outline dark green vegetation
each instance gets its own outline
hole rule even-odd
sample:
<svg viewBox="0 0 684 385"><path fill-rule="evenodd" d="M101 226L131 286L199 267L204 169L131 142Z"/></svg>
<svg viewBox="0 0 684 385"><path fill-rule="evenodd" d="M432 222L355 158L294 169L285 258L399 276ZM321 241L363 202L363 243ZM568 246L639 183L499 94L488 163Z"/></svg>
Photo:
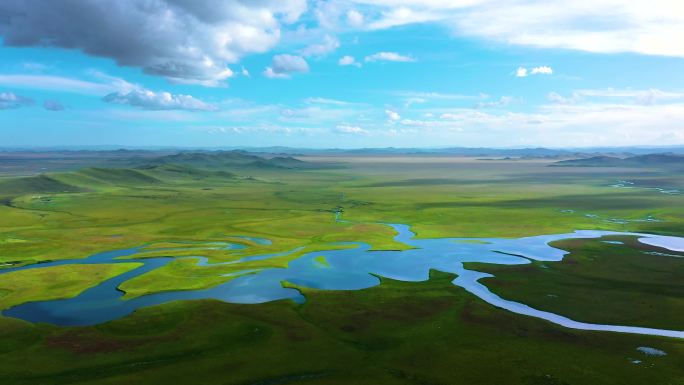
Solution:
<svg viewBox="0 0 684 385"><path fill-rule="evenodd" d="M129 317L96 327L76 328L57 328L1 319L0 365L4 384L296 384L520 384L529 385L586 384L681 384L684 377L684 344L669 339L572 331L493 308L449 283L452 277L434 272L431 282L407 283L385 280L381 286L356 292L330 292L304 291L309 301L302 305L284 302L245 306L209 301L170 304L141 311ZM650 357L636 351L636 347L645 345L667 351L666 357ZM633 364L635 358L644 362Z"/></svg>
<svg viewBox="0 0 684 385"><path fill-rule="evenodd" d="M393 231L380 222L411 224L419 237L517 237L586 229L633 231L684 236L684 197L646 189L611 188L619 180L629 180L641 185L684 189L684 177L679 169L654 165L634 167L549 167L551 159L480 161L471 158L390 156L263 158L239 152L125 155L114 160L79 160L81 167L65 167L56 172L0 180L0 268L89 255L93 253L148 244L141 256L207 256L211 262L235 260L249 254L329 247L335 241L365 241L377 249L398 249L407 247L392 240ZM259 305L233 305L213 301L177 302L143 310L109 324L80 328L59 328L0 317L0 384L290 384L547 384L684 384L684 342L672 339L569 330L535 319L515 315L488 305L450 283L450 277L436 272L429 283L403 283L384 280L382 286L357 292L304 291L308 301L303 305L281 302ZM607 244L594 240L557 245L573 251L567 261L514 267L477 266L498 276L482 281L502 296L581 320L684 330L681 259L639 253L655 249ZM210 287L232 278L219 276L237 267L198 267L188 258L141 276L121 287L131 296L158 291ZM79 280L79 272L44 269L49 279L34 277L24 290L26 298L53 298L73 296L113 272L101 272ZM210 249L209 242L236 242L254 246L246 251ZM240 266L262 268L285 266L295 255ZM650 357L636 351L642 345L667 351L666 357ZM178 242L197 245L198 249L155 251L158 247L172 247ZM235 235L269 238L273 244L259 245ZM40 170L38 161L22 163L22 170ZM335 211L342 209L344 222L335 221ZM0 285L0 298L14 289ZM0 275L1 281L20 273Z"/></svg>
<svg viewBox="0 0 684 385"><path fill-rule="evenodd" d="M565 315L576 320L594 323L611 324L621 324L666 329L681 330L684 323L684 254L641 244L632 237L607 237L602 239L558 241L554 246L571 251L562 262L533 262L529 265L506 266L470 263L467 268L492 273L495 277L482 280L492 291L505 298L524 303L539 309ZM623 245L605 243L606 240L621 241Z"/></svg>

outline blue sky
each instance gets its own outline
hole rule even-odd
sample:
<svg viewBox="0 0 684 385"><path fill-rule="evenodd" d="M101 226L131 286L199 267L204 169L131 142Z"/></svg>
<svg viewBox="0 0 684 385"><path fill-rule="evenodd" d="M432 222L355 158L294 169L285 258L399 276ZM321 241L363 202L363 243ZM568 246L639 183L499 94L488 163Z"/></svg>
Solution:
<svg viewBox="0 0 684 385"><path fill-rule="evenodd" d="M674 1L578 0L569 5L559 1L426 0L230 1L151 0L144 2L108 2L85 0L71 2L6 0L0 3L0 139L1 146L65 146L88 145L159 146L428 147L461 146L516 147L538 146L563 147L684 144L684 6Z"/></svg>

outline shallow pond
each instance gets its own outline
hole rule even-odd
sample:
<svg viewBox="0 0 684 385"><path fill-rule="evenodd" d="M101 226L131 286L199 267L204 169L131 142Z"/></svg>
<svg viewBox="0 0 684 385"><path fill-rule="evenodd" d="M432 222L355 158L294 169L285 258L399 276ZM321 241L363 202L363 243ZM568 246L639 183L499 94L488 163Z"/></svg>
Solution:
<svg viewBox="0 0 684 385"><path fill-rule="evenodd" d="M285 299L301 302L306 300L297 289L284 287L282 282L289 282L302 287L324 290L359 290L380 284L379 276L406 281L427 281L431 269L457 274L453 283L489 303L512 312L542 319L573 329L607 331L684 338L684 331L679 331L617 325L603 325L575 321L563 316L535 309L524 304L506 300L492 293L478 280L492 275L463 268L463 262L478 262L509 265L530 263L530 260L547 261L560 261L567 252L549 245L553 241L581 238L597 238L613 235L635 236L643 243L674 251L684 251L684 238L620 232L579 230L572 233L544 235L511 239L489 238L457 238L415 239L408 225L390 224L398 232L394 239L414 248L402 251L371 251L369 245L362 243L346 243L347 249L306 253L290 262L287 268L272 268L254 271L250 270L235 273L236 278L210 289L189 291L160 292L128 300L122 300L123 293L116 288L123 282L165 265L174 259L170 257L132 258L142 251L141 247L100 253L81 260L68 260L4 269L0 274L13 271L48 267L57 265L141 262L143 266L105 281L73 298L67 299L25 303L6 310L1 314L34 322L44 322L60 325L91 325L124 317L139 308L173 301L211 298L233 303L253 304ZM237 264L245 260L265 259L286 255L301 250L296 249L286 253L258 255L226 263ZM199 265L213 265L203 257L183 257L197 259Z"/></svg>

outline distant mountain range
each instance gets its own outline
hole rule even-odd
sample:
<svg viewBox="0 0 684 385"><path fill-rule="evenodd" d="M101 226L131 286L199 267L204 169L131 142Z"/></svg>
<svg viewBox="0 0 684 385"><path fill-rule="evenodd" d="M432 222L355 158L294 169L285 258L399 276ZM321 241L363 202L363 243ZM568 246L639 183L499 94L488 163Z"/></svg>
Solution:
<svg viewBox="0 0 684 385"><path fill-rule="evenodd" d="M669 153L664 154L652 154L632 156L623 158L610 156L595 156L586 158L566 160L556 162L551 166L580 167L632 167L655 166L667 166L684 167L684 155Z"/></svg>
<svg viewBox="0 0 684 385"><path fill-rule="evenodd" d="M167 174L189 172L184 168L231 172L238 168L242 171L278 169L315 169L340 167L332 162L318 162L307 160L306 156L333 157L351 157L355 156L384 157L394 156L435 157L439 156L470 157L493 160L544 159L558 161L554 166L629 166L652 165L680 165L684 156L684 147L650 148L643 147L605 148L584 149L577 151L563 149L531 148L514 149L457 147L436 149L416 148L317 149L304 149L284 147L264 147L248 150L159 150L123 149L94 151L90 150L47 150L43 149L0 151L0 176L36 175L46 173L79 170L86 168L150 170L154 167L169 165L177 166L156 170Z"/></svg>
<svg viewBox="0 0 684 385"><path fill-rule="evenodd" d="M75 151L40 151L34 150L10 151L0 152L0 177L4 174L15 175L34 175L39 173L68 171L81 169L87 167L112 168L134 168L172 164L197 168L220 169L238 167L243 170L250 169L287 169L310 168L328 168L333 166L299 160L286 154L271 154L265 153L251 154L243 150L219 151L168 151L134 150L118 149L120 150L94 151L79 150Z"/></svg>
<svg viewBox="0 0 684 385"><path fill-rule="evenodd" d="M481 157L485 156L506 157L568 157L592 155L609 155L622 156L639 155L655 153L673 153L684 154L684 146L662 147L606 147L584 148L571 148L563 149L539 147L525 148L452 147L440 148L398 148L390 147L386 148L330 149L317 149L282 147L272 147L244 148L244 150L254 153L300 155L364 155L375 156L404 155L427 156L437 156L441 155Z"/></svg>
<svg viewBox="0 0 684 385"><path fill-rule="evenodd" d="M303 148L278 146L260 147L217 147L213 148L191 147L141 147L119 146L72 146L68 147L45 147L41 148L19 147L0 147L0 159L6 153L42 154L49 153L60 153L66 156L85 156L89 154L94 157L113 156L111 155L146 157L152 154L201 153L213 153L238 151L245 153L257 153L267 155L345 155L449 155L472 156L547 157L557 157L587 154L625 156L664 153L684 154L684 146L635 146L613 147L561 148L530 147L526 148L460 147L426 148L357 148L353 149L335 148Z"/></svg>
<svg viewBox="0 0 684 385"><path fill-rule="evenodd" d="M177 165L186 165L203 168L222 168L238 166L243 169L246 168L310 168L315 166L311 163L302 161L289 156L283 156L265 157L250 154L244 151L236 150L231 151L199 152L182 152L175 154L163 156L149 160L145 163L149 165L172 164Z"/></svg>

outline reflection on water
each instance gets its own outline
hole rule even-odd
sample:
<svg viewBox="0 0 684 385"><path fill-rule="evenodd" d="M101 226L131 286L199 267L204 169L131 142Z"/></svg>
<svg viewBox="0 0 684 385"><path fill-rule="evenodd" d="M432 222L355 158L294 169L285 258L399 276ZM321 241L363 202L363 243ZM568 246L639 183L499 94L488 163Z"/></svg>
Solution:
<svg viewBox="0 0 684 385"><path fill-rule="evenodd" d="M392 224L397 233L394 239L414 248L402 251L370 251L370 246L363 243L347 243L351 248L307 253L291 261L287 268L270 268L256 271L250 270L234 273L235 278L211 289L154 293L129 300L122 300L122 293L116 289L123 282L164 265L174 259L169 257L116 259L133 256L142 250L137 248L100 253L83 260L60 261L3 270L2 274L13 271L69 264L94 264L101 263L142 262L143 266L108 280L70 299L26 303L3 311L4 315L35 322L45 322L61 325L91 325L123 317L139 308L179 300L212 298L233 303L260 303L283 299L302 302L306 299L298 290L282 286L284 281L303 287L324 290L359 290L380 284L379 276L405 281L427 281L431 269L457 274L453 283L491 304L509 311L542 319L570 328L588 330L608 331L684 338L684 332L627 326L594 324L575 321L553 313L538 310L521 303L506 300L490 292L479 280L492 275L464 269L463 262L477 262L512 265L530 263L530 259L541 261L560 261L568 252L548 245L554 241L577 238L596 238L612 235L636 235L640 242L675 251L684 251L684 238L619 232L582 230L564 234L543 235L513 239L485 238L457 238L415 239L408 225ZM271 258L289 253L277 253L249 257L227 263L238 264L242 261ZM206 258L197 257L198 265L207 266L211 265Z"/></svg>

